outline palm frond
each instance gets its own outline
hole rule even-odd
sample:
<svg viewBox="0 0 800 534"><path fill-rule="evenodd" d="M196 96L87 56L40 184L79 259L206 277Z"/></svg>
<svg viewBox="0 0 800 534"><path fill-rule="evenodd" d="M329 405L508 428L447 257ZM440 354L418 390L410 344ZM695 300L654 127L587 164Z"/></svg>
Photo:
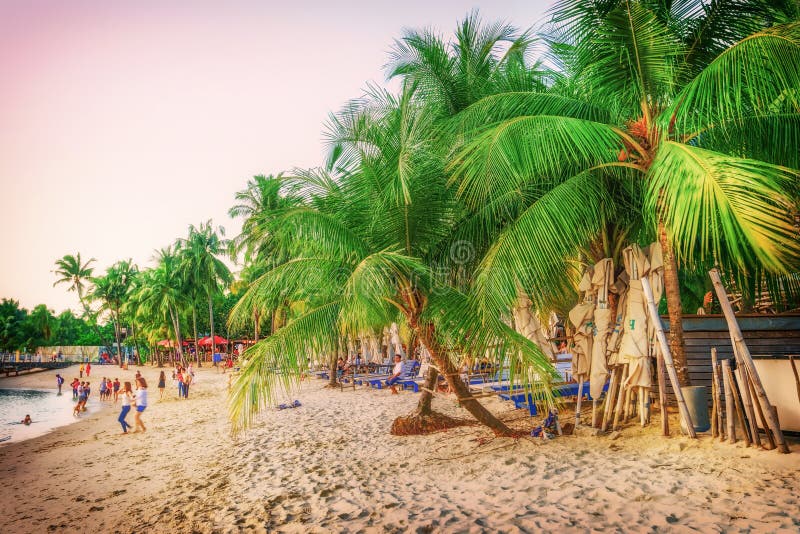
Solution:
<svg viewBox="0 0 800 534"><path fill-rule="evenodd" d="M743 159L672 142L665 142L659 151L649 172L649 186L645 203L646 213L663 221L682 261L702 261L712 254L723 265L735 265L745 268L759 261L769 270L784 272L797 266L800 253L798 230L795 224L796 207L790 193L799 176L796 171L754 160Z"/></svg>

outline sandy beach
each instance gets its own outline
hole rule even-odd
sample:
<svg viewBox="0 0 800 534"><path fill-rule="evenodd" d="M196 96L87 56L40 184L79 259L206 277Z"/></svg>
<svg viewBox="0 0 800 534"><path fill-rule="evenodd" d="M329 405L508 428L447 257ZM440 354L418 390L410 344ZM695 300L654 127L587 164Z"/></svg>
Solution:
<svg viewBox="0 0 800 534"><path fill-rule="evenodd" d="M644 429L631 425L616 439L583 435L562 437L549 441L493 439L488 432L474 425L423 437L392 437L387 431L394 416L411 411L418 397L410 392L395 396L376 390L327 390L320 379L302 384L300 409L267 410L257 427L235 438L230 436L225 403L228 376L204 367L187 400L179 400L169 378L164 401L158 401L157 368L140 368L151 386L150 405L145 413L146 434L119 436L118 407L110 407L41 437L0 447L0 497L3 507L2 532L481 532L586 531L683 532L797 532L800 527L800 447L794 438L789 455L720 443L707 436L695 441L680 437L660 438L658 423ZM53 387L55 372L0 379L0 388ZM491 409L520 425L529 424L527 415L493 399L486 402ZM450 398L435 398L436 408L454 415L465 415ZM112 375L128 381L136 372L113 369ZM95 367L92 379L96 384L106 369ZM72 368L63 375L71 380Z"/></svg>

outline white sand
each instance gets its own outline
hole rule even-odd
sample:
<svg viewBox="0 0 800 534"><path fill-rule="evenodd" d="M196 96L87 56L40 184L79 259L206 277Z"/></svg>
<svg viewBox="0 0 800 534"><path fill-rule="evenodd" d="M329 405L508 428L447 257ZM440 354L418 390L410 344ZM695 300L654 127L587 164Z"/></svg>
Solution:
<svg viewBox="0 0 800 534"><path fill-rule="evenodd" d="M620 438L567 436L546 442L492 438L480 427L467 427L423 437L392 437L387 432L393 417L411 411L418 397L410 392L395 396L377 390L325 390L320 379L304 384L298 409L267 411L258 427L235 439L228 434L225 401L227 377L203 368L188 400L178 400L168 376L168 399L157 403L157 368L142 369L150 385L151 405L144 414L148 433L118 437L117 408L107 410L45 436L0 448L0 500L3 504L2 532L235 532L240 531L273 532L498 532L618 530L634 531L797 532L800 527L800 449L794 440L791 455L714 442L708 436L695 441L679 437L661 439L657 420L650 428L626 427ZM52 387L54 371L0 381L0 387ZM528 418L494 399L486 402L493 411L527 424ZM466 415L447 398L435 401L436 408L455 415ZM118 372L120 379L130 379L136 370Z"/></svg>

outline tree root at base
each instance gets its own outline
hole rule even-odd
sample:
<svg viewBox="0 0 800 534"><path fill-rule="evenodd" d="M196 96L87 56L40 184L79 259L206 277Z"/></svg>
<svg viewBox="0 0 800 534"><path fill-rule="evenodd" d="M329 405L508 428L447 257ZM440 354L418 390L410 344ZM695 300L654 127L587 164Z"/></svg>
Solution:
<svg viewBox="0 0 800 534"><path fill-rule="evenodd" d="M402 416L395 419L392 424L390 434L399 436L421 435L463 426L468 426L477 425L476 421L471 420L454 418L434 411L424 415L415 412L407 416Z"/></svg>

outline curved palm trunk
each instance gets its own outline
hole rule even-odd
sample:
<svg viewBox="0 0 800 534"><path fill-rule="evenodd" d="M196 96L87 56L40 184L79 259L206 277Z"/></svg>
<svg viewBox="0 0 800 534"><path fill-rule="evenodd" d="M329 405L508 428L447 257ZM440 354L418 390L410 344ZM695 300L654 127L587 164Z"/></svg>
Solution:
<svg viewBox="0 0 800 534"><path fill-rule="evenodd" d="M662 252L664 265L664 286L667 303L670 324L669 337L670 349L680 385L685 386L690 385L685 349L682 322L682 305L680 293L680 285L678 274L677 262L674 250L668 239L663 223L659 223L658 234Z"/></svg>
<svg viewBox="0 0 800 534"><path fill-rule="evenodd" d="M182 342L180 330L180 321L178 316L176 312L170 309L170 314L172 318L173 322L174 329L176 334L176 353L179 360L182 366L186 366L186 362L183 356L182 346Z"/></svg>
<svg viewBox="0 0 800 534"><path fill-rule="evenodd" d="M438 371L431 365L428 370L419 401L417 406L416 413L421 416L427 416L431 415L432 411L431 405L433 396L433 392L438 380Z"/></svg>
<svg viewBox="0 0 800 534"><path fill-rule="evenodd" d="M429 351L433 360L444 375L446 380L452 391L454 391L460 404L479 422L488 427L498 436L511 436L515 433L474 398L468 388L459 375L458 371L442 348L435 339L433 333L433 324L419 325L414 329L421 341ZM417 411L422 415L422 410L427 410L430 414L430 398L426 399L424 395L420 400ZM435 385L435 377L434 373L429 373L426 387ZM430 391L434 387L428 387Z"/></svg>

